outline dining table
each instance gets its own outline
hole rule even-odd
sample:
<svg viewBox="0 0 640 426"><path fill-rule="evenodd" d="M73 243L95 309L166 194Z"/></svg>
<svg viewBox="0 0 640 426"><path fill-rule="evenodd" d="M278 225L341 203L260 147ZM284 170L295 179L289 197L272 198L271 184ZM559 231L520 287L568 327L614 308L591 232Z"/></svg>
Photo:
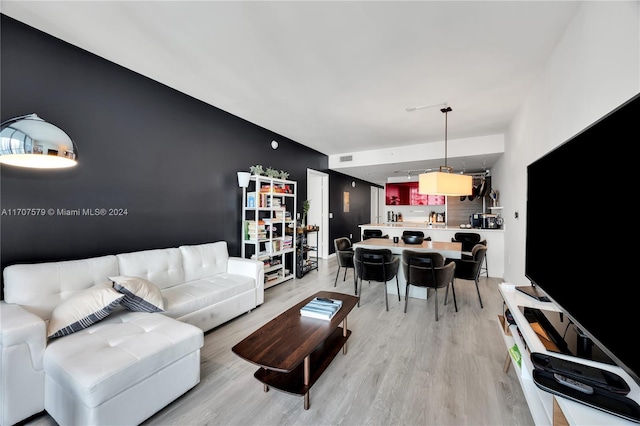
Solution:
<svg viewBox="0 0 640 426"><path fill-rule="evenodd" d="M406 278L403 271L401 258L402 254L405 250L409 250L421 252L439 252L447 259L462 259L462 244L458 242L428 241L423 241L419 244L407 244L400 237L396 243L393 238L370 238L353 244L354 251L358 248L379 249L389 249L393 255L400 257L400 264L397 276L400 289L400 295L404 297L406 290ZM410 286L408 296L414 298L423 299L427 299L427 288L424 287ZM398 290L394 279L386 283L388 294L398 295Z"/></svg>

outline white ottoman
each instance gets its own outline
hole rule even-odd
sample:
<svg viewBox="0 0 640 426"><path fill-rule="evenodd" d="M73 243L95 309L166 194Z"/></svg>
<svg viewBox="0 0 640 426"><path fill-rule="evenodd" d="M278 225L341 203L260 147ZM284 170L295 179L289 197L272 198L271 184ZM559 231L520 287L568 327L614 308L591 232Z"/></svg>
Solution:
<svg viewBox="0 0 640 426"><path fill-rule="evenodd" d="M82 331L53 340L47 346L44 357L45 383L45 410L61 425L132 425L141 423L198 383L200 379L200 352L204 339L202 330L197 327L175 320L158 313L120 311Z"/></svg>

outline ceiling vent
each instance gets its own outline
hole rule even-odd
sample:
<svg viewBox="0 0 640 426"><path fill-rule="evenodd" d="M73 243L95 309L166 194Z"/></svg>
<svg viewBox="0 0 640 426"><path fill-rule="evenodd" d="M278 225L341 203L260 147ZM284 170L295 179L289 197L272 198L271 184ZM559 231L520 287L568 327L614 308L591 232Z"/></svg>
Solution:
<svg viewBox="0 0 640 426"><path fill-rule="evenodd" d="M349 155L345 156L341 156L340 158L340 162L349 162L353 161L353 157L352 155Z"/></svg>

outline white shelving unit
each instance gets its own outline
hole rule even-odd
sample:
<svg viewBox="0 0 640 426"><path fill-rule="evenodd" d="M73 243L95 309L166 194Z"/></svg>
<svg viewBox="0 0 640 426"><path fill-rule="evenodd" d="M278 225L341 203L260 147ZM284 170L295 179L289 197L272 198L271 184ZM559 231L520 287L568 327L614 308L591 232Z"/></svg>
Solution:
<svg viewBox="0 0 640 426"><path fill-rule="evenodd" d="M286 281L295 277L295 263L296 240L295 236L296 200L296 182L288 180L252 175L248 187L243 189L242 226L242 257L260 260L265 263L265 289Z"/></svg>
<svg viewBox="0 0 640 426"><path fill-rule="evenodd" d="M534 368L530 356L531 352L546 353L556 357L611 371L620 376L630 385L632 391L626 396L636 401L640 401L640 389L631 377L619 367L577 358L548 351L540 340L519 308L521 306L560 312L557 306L550 302L542 302L532 298L519 291L511 284L501 283L499 289L504 301L504 308L509 310L516 324L512 325L506 322L503 311L498 317L502 335L507 349L505 365L506 372L510 365L514 368L526 399L532 416L536 425L638 425L627 420L565 398L556 396L539 388L534 382L532 372ZM507 350L516 345L521 355L521 361L520 366L511 356Z"/></svg>

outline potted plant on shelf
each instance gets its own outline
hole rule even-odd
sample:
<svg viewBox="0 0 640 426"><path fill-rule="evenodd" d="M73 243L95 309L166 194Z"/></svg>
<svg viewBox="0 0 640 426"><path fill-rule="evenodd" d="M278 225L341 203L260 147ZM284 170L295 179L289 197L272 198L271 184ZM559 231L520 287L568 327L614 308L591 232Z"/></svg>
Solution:
<svg viewBox="0 0 640 426"><path fill-rule="evenodd" d="M302 205L303 213L301 224L304 225L306 224L306 217L310 208L310 204L309 200L305 200Z"/></svg>
<svg viewBox="0 0 640 426"><path fill-rule="evenodd" d="M264 174L264 170L262 166L263 165L253 165L255 166L251 166L250 169L251 174L256 175L254 176L259 176Z"/></svg>
<svg viewBox="0 0 640 426"><path fill-rule="evenodd" d="M277 170L271 167L268 167L265 173L267 177L272 178L277 178L280 176L280 172Z"/></svg>

